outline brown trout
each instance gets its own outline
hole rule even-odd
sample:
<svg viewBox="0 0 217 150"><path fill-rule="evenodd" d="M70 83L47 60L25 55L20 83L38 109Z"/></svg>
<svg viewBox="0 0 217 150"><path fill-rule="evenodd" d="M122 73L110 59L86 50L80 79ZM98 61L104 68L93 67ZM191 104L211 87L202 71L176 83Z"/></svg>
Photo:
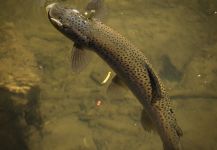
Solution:
<svg viewBox="0 0 217 150"><path fill-rule="evenodd" d="M180 139L182 135L182 131L177 123L170 99L161 82L145 55L135 46L124 37L95 18L89 12L81 13L75 9L67 8L59 4L54 3L47 6L48 17L50 21L54 26L54 27L74 42L74 51L72 55L72 66L75 70L80 71L88 63L87 59L87 51L90 50L95 52L116 72L116 81L120 80L126 84L127 86L141 103L151 120L160 136L163 143L164 150L180 150L181 148Z"/></svg>

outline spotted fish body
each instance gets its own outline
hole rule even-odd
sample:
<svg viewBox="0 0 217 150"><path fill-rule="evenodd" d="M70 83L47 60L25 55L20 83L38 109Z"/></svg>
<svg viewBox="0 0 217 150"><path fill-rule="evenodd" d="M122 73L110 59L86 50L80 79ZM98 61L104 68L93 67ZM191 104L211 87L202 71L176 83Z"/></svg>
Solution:
<svg viewBox="0 0 217 150"><path fill-rule="evenodd" d="M69 38L74 41L75 45L83 50L83 48L87 48L91 50L96 52L116 73L119 78L124 82L141 103L151 119L157 130L163 142L164 150L180 150L180 137L182 136L182 132L177 124L170 99L167 94L163 85L158 77L154 72L151 65L147 59L141 51L124 37L112 29L102 23L96 19L92 18L88 18L83 15L76 10L72 9L65 8L62 6L53 3L51 7L49 5L48 16L52 24L61 32Z"/></svg>

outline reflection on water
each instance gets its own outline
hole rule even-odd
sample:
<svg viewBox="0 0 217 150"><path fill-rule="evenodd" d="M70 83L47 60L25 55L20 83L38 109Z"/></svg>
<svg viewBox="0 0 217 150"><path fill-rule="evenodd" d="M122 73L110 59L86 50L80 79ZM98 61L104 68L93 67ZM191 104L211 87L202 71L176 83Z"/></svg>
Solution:
<svg viewBox="0 0 217 150"><path fill-rule="evenodd" d="M105 95L108 84L100 86L91 79L91 72L103 73L110 70L108 66L97 57L93 60L85 71L78 75L73 74L70 67L70 53L73 43L57 32L48 21L44 5L55 1L47 0L9 0L1 2L0 9L0 73L0 127L0 143L4 149L34 149L57 150L78 149L101 150L162 149L160 138L155 132L143 130L140 119L142 109L137 100L129 92L118 99L111 99ZM188 1L166 0L161 1L153 0L120 1L106 0L106 24L118 31L128 38L145 53L161 76L174 100L178 121L184 132L182 141L184 149L189 150L200 149L207 150L216 149L217 130L215 130L217 123L216 101L217 97L217 67L216 63L217 57L217 2L213 0ZM84 8L88 0L72 0L63 2L78 8Z"/></svg>

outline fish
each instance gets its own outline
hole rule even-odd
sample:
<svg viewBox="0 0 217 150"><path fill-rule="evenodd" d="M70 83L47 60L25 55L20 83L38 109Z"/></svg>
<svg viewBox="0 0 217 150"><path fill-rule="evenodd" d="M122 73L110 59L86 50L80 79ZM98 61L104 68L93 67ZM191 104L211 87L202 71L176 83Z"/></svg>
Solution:
<svg viewBox="0 0 217 150"><path fill-rule="evenodd" d="M87 11L81 12L76 9L66 7L63 5L58 3L54 3L46 6L48 18L53 26L64 35L74 42L72 54L72 69L76 72L80 72L90 63L91 59L88 54L88 50L94 52L106 62L113 70L116 74L112 84L123 84L128 87L139 101L148 115L157 131L162 141L164 150L182 150L181 138L183 133L177 122L172 102L162 82L153 68L151 64L142 51L141 51L132 43L119 33L101 22L99 19L94 17L94 11Z"/></svg>

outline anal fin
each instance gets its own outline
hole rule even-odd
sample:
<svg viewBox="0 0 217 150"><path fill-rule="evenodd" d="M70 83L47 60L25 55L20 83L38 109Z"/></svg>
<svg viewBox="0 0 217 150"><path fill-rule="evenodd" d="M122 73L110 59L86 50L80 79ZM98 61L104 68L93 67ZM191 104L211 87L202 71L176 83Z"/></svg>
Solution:
<svg viewBox="0 0 217 150"><path fill-rule="evenodd" d="M156 131L156 130L152 121L145 110L143 108L141 115L141 122L142 126L145 131L150 131L148 132L152 131Z"/></svg>

